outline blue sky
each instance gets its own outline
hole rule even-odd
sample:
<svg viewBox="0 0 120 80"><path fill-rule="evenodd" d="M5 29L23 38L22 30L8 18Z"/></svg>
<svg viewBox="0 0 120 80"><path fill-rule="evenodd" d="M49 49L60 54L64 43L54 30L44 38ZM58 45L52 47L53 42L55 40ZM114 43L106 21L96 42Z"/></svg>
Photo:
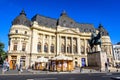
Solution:
<svg viewBox="0 0 120 80"><path fill-rule="evenodd" d="M107 31L108 31L111 38L112 43L115 44L120 41L120 34L119 36L120 28L120 0L0 0L0 36L0 41L4 43L5 45L5 51L9 50L8 49L8 35L11 25L11 23L16 16L18 16L22 9L24 9L26 13L28 18L31 19L35 14L39 14L53 18L59 18L60 14L64 9L70 17L77 22L84 23L92 23L97 28L99 24L99 23L103 23L102 24Z"/></svg>

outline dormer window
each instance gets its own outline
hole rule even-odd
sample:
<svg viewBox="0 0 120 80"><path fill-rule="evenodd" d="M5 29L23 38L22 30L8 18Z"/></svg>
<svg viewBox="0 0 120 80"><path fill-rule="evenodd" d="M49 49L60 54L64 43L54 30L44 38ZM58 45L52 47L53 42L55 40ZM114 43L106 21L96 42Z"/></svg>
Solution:
<svg viewBox="0 0 120 80"><path fill-rule="evenodd" d="M89 31L91 32L91 28Z"/></svg>
<svg viewBox="0 0 120 80"><path fill-rule="evenodd" d="M70 22L70 24L73 24L73 22Z"/></svg>
<svg viewBox="0 0 120 80"><path fill-rule="evenodd" d="M27 31L25 31L25 34L27 34Z"/></svg>
<svg viewBox="0 0 120 80"><path fill-rule="evenodd" d="M18 33L18 30L15 30L15 33Z"/></svg>

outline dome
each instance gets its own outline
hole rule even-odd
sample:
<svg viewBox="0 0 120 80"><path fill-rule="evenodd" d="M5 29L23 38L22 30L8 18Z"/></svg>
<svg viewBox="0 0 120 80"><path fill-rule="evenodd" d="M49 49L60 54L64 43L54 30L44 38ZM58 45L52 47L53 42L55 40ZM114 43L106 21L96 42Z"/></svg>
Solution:
<svg viewBox="0 0 120 80"><path fill-rule="evenodd" d="M31 21L27 19L26 14L24 11L25 10L22 10L19 16L18 16L13 20L12 25L17 25L17 24L21 25L30 26L31 25Z"/></svg>
<svg viewBox="0 0 120 80"><path fill-rule="evenodd" d="M66 11L63 11L60 15L59 19L58 20L57 25L59 25L63 27L67 27L71 28L75 26L75 24L74 20L73 20L67 15Z"/></svg>

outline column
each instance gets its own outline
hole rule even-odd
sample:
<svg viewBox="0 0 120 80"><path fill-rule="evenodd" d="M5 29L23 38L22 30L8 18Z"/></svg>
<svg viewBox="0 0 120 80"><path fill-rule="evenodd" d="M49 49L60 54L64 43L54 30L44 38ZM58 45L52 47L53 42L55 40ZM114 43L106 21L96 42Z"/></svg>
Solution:
<svg viewBox="0 0 120 80"><path fill-rule="evenodd" d="M33 29L32 36L32 53L37 53L37 47L38 39L38 35L37 30Z"/></svg>
<svg viewBox="0 0 120 80"><path fill-rule="evenodd" d="M81 56L81 40L79 36L79 43L80 53L79 53Z"/></svg>
<svg viewBox="0 0 120 80"><path fill-rule="evenodd" d="M20 41L22 41L20 37L19 42L18 46L19 44L19 49L17 50L22 51L22 42Z"/></svg>
<svg viewBox="0 0 120 80"><path fill-rule="evenodd" d="M49 39L48 48L48 54L51 54L51 50L50 52L51 48L51 35L49 35Z"/></svg>
<svg viewBox="0 0 120 80"><path fill-rule="evenodd" d="M44 43L45 35L43 33L42 38L42 53L44 53Z"/></svg>
<svg viewBox="0 0 120 80"><path fill-rule="evenodd" d="M77 53L80 54L80 39L81 38L77 37Z"/></svg>
<svg viewBox="0 0 120 80"><path fill-rule="evenodd" d="M59 53L61 53L61 44L62 40L61 42L61 36L59 34Z"/></svg>
<svg viewBox="0 0 120 80"><path fill-rule="evenodd" d="M9 44L9 51L11 52L13 50L13 46L12 39L11 37Z"/></svg>
<svg viewBox="0 0 120 80"><path fill-rule="evenodd" d="M110 46L106 45L106 49L107 55L109 55L111 54L107 52L109 52L109 47Z"/></svg>
<svg viewBox="0 0 120 80"><path fill-rule="evenodd" d="M86 39L84 39L84 43L85 47L84 46L85 50L84 48L85 51L85 55L87 55L86 50L87 46Z"/></svg>
<svg viewBox="0 0 120 80"><path fill-rule="evenodd" d="M59 34L57 34L56 46L57 47L56 54L57 56L59 53Z"/></svg>
<svg viewBox="0 0 120 80"><path fill-rule="evenodd" d="M66 47L65 51L67 55L67 36L65 36L65 49Z"/></svg>
<svg viewBox="0 0 120 80"><path fill-rule="evenodd" d="M71 37L71 50L72 54L74 54L73 51L73 37Z"/></svg>
<svg viewBox="0 0 120 80"><path fill-rule="evenodd" d="M110 49L109 52L110 50L110 55L112 55L112 46L110 44L109 49Z"/></svg>

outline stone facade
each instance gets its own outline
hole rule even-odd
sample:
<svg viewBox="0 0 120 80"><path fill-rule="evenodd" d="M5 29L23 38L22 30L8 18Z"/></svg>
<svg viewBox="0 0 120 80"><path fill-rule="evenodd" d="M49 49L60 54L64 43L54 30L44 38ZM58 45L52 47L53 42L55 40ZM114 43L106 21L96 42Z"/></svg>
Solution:
<svg viewBox="0 0 120 80"><path fill-rule="evenodd" d="M90 51L90 47L88 41L90 38L91 40L91 33L95 30L98 34L98 31L102 31L103 35L102 36L102 51L106 52L107 58L111 64L112 62L113 64L112 47L112 46L110 38L108 32L104 29L102 25L99 25L98 29L95 29L93 25L92 24L88 24L78 23L76 22L67 15L65 11L61 13L59 19L47 18L49 17L42 16L37 14L30 20L28 20L24 11L22 11L19 16L18 16L13 20L11 28L9 34L9 40L8 57L10 62L11 68L15 68L15 65L20 63L22 60L24 68L25 67L27 67L33 64L34 64L34 60L42 56L43 56L46 58L50 59L60 54L62 54L73 58L74 64L74 66L88 66L87 55ZM96 50L95 46L94 49L95 50Z"/></svg>
<svg viewBox="0 0 120 80"><path fill-rule="evenodd" d="M120 44L116 44L114 45L113 46L113 52L114 62L114 66L120 66Z"/></svg>

